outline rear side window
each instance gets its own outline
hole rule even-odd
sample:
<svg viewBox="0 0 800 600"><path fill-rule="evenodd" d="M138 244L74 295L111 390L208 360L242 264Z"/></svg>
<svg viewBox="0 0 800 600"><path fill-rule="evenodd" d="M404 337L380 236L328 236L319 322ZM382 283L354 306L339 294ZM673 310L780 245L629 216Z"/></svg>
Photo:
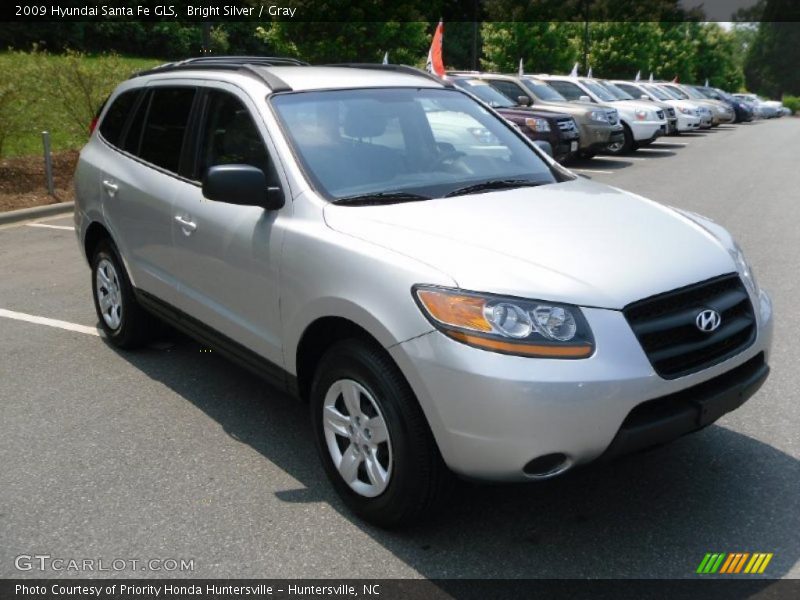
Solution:
<svg viewBox="0 0 800 600"><path fill-rule="evenodd" d="M128 118L135 106L140 90L137 89L124 92L117 97L109 108L100 126L100 132L107 142L113 145L119 145L121 136Z"/></svg>
<svg viewBox="0 0 800 600"><path fill-rule="evenodd" d="M139 151L138 155L144 160L172 172L178 172L182 148L190 113L196 90L192 88L165 88L160 87L154 89L150 101Z"/></svg>
<svg viewBox="0 0 800 600"><path fill-rule="evenodd" d="M147 115L152 95L152 91L146 91L145 96L139 104L130 124L120 147L131 154L138 155L144 126L145 119Z"/></svg>

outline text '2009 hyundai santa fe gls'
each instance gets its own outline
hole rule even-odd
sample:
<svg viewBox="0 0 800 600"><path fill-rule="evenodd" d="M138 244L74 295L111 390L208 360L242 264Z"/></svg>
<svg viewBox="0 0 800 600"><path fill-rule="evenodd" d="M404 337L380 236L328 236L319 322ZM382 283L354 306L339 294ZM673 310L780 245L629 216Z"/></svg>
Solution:
<svg viewBox="0 0 800 600"><path fill-rule="evenodd" d="M332 484L349 506L365 519L386 526L413 522L439 505L454 477L497 481L536 480L558 475L577 465L659 444L706 426L750 397L767 377L773 309L732 237L719 224L573 175L544 154L489 107L451 85L410 67L366 65L314 67L286 59L229 57L168 64L122 82L103 107L98 126L81 154L76 176L76 230L92 270L93 295L102 328L111 344L130 349L146 340L155 316L198 338L308 402L320 456Z"/></svg>

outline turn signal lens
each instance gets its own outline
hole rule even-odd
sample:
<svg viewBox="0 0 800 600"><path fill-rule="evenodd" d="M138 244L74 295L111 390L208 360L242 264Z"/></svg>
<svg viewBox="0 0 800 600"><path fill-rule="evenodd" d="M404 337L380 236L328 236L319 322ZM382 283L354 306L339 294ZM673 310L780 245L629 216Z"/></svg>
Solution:
<svg viewBox="0 0 800 600"><path fill-rule="evenodd" d="M589 327L579 308L574 306L519 299L431 286L415 286L413 292L420 307L436 327L452 338L469 345L492 351L525 356L560 358L586 358L594 352L593 338Z"/></svg>
<svg viewBox="0 0 800 600"><path fill-rule="evenodd" d="M443 324L478 331L488 332L493 329L484 316L484 309L485 301L478 297L453 295L430 289L425 290L419 289L417 295L430 316Z"/></svg>

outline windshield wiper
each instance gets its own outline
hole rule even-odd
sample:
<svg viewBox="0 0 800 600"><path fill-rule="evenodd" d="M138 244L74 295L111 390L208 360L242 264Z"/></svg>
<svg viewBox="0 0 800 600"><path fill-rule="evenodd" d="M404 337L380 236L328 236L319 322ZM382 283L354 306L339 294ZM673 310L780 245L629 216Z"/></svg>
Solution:
<svg viewBox="0 0 800 600"><path fill-rule="evenodd" d="M524 179L498 179L496 180L491 180L458 188L446 194L445 197L449 197L463 195L478 193L491 190L509 189L521 187L535 187L543 184L542 183Z"/></svg>
<svg viewBox="0 0 800 600"><path fill-rule="evenodd" d="M389 204L429 200L432 198L419 194L404 192L377 192L340 198L334 201L335 204L349 206L361 206Z"/></svg>

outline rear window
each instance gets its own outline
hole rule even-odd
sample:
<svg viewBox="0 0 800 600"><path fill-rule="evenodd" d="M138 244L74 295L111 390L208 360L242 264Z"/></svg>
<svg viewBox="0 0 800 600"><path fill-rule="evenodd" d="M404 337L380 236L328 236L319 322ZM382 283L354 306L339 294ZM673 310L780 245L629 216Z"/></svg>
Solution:
<svg viewBox="0 0 800 600"><path fill-rule="evenodd" d="M190 113L196 90L188 87L174 88L164 88L160 87L154 89L146 119L139 152L139 156L146 161L172 172L178 171L182 148Z"/></svg>
<svg viewBox="0 0 800 600"><path fill-rule="evenodd" d="M135 105L140 92L139 89L125 91L115 99L103 119L99 129L103 138L113 145L119 145L122 133L128 118Z"/></svg>

